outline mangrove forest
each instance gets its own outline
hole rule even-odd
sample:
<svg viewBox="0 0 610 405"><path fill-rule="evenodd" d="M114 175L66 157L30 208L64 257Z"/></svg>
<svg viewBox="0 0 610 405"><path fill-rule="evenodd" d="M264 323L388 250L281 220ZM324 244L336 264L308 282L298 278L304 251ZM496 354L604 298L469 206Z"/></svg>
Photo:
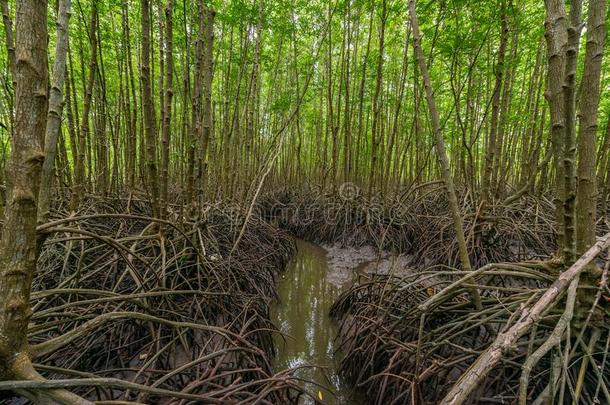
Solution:
<svg viewBox="0 0 610 405"><path fill-rule="evenodd" d="M0 405L185 405L189 404L470 405L610 405L610 112L609 3L603 0L0 0Z"/></svg>

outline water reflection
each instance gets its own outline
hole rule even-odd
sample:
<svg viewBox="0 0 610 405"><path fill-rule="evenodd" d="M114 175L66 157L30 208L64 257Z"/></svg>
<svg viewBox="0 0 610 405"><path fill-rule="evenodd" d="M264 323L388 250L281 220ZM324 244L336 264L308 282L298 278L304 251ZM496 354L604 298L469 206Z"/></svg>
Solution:
<svg viewBox="0 0 610 405"><path fill-rule="evenodd" d="M298 376L328 387L332 391L309 384L304 384L306 388L317 396L321 396L324 402L330 404L356 404L354 394L343 380L337 374L339 363L335 355L336 349L334 339L336 335L337 327L328 315L330 307L341 291L341 288L329 282L327 277L328 267L326 251L320 247L303 241L297 241L298 252L279 283L280 302L274 306L272 317L282 332L289 336L285 340L278 336L276 340L278 354L275 361L276 370L307 365L317 365L323 368L304 368L298 371Z"/></svg>

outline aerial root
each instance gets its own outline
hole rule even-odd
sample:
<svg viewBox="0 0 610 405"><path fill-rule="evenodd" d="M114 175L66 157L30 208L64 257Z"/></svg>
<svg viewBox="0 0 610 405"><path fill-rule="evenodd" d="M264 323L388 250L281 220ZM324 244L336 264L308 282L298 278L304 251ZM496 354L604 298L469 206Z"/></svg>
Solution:
<svg viewBox="0 0 610 405"><path fill-rule="evenodd" d="M130 201L130 208L122 201L91 198L83 212L72 214L59 210L54 220L38 229L48 237L42 249L32 295L33 318L28 332L34 366L46 380L27 379L0 383L0 391L43 394L57 389L86 401L104 403L294 403L304 394L291 370L275 374L271 362L274 352L272 335L276 329L269 319L269 305L276 295L275 279L294 252L293 242L287 235L257 218L252 219L239 241L239 248L229 255L244 218L220 204L209 207L194 221L152 219L149 205Z"/></svg>
<svg viewBox="0 0 610 405"><path fill-rule="evenodd" d="M413 265L417 267L444 266L459 267L459 253L446 196L439 183L432 183L408 190L401 195L368 197L358 194L348 196L338 193L323 193L316 189L277 190L262 197L258 207L261 216L276 223L296 236L318 243L336 243L353 247L370 245L378 249L408 254L413 258ZM552 204L546 200L525 196L509 205L489 202L484 210L470 192L462 192L459 199L464 225L464 230L473 267L481 267L489 263L520 261L548 257L554 250L554 225Z"/></svg>
<svg viewBox="0 0 610 405"><path fill-rule="evenodd" d="M553 263L533 262L490 264L474 272L465 273L455 269L444 271L429 269L405 275L376 275L369 280L364 280L344 293L333 306L331 314L340 320L339 340L344 356L340 370L375 404L424 403L468 403L471 399L528 403L552 396L556 399L574 399L589 403L610 401L608 393L610 369L606 356L610 330L608 326L609 311L602 297L610 292L607 287L608 260L598 256L610 241L610 236L606 236L586 255L573 266L558 276ZM591 260L606 261L601 282L593 286L577 276ZM583 289L596 290L593 306L578 314L575 309L579 294ZM476 285L482 296L483 310L474 312L468 298L468 289Z"/></svg>

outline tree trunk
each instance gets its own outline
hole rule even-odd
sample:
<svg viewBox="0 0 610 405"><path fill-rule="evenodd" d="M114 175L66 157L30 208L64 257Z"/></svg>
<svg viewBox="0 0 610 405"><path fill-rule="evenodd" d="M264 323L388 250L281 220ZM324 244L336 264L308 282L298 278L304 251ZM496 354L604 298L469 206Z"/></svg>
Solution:
<svg viewBox="0 0 610 405"><path fill-rule="evenodd" d="M15 46L13 36L13 26L10 14L8 0L0 0L0 6L2 10L3 21L5 32L5 43L7 50L9 65L9 71L11 76L14 87L16 83L16 73L15 50Z"/></svg>
<svg viewBox="0 0 610 405"><path fill-rule="evenodd" d="M432 128L436 143L436 151L443 181L445 185L458 245L461 265L463 271L467 272L472 270L465 239L462 220L452 177L450 172L448 159L442 132L439 115L432 89L427 65L423 51L421 47L421 38L418 21L415 9L415 0L410 0L408 5L413 35L413 44L415 56L417 60L424 85L425 94L432 123ZM473 287L470 291L472 302L477 309L481 309L481 300L477 289Z"/></svg>
<svg viewBox="0 0 610 405"><path fill-rule="evenodd" d="M96 0L93 0L91 11L90 36L90 51L89 70L87 79L83 104L82 118L81 127L78 136L78 153L75 165L75 183L72 198L71 207L72 211L76 211L79 207L83 199L85 183L85 156L87 145L87 139L89 131L89 115L97 68L97 6Z"/></svg>
<svg viewBox="0 0 610 405"><path fill-rule="evenodd" d="M385 31L387 16L387 9L386 0L382 1L381 21L379 47L379 52L376 69L376 80L375 89L372 102L372 109L371 144L371 158L369 178L369 194L370 196L378 180L376 175L377 169L377 163L379 150L382 140L381 134L378 133L380 110L381 109L379 100L381 92L383 71L383 65L385 38Z"/></svg>
<svg viewBox="0 0 610 405"><path fill-rule="evenodd" d="M63 96L62 91L64 87L66 66L66 60L68 45L68 26L70 14L70 0L60 0L58 9L57 36L49 99L49 104L45 135L45 159L42 167L41 180L41 185L38 206L38 222L42 223L46 222L49 216L51 193L53 182L52 178L57 147L57 142L60 130L62 112L63 110Z"/></svg>
<svg viewBox="0 0 610 405"><path fill-rule="evenodd" d="M599 166L598 181L602 184L601 199L601 215L607 215L607 210L608 196L610 193L610 116L607 117L604 141L599 152Z"/></svg>
<svg viewBox="0 0 610 405"><path fill-rule="evenodd" d="M203 48L202 81L202 87L203 95L202 99L201 136L201 148L199 157L201 160L200 169L200 194L198 197L201 203L203 201L205 190L205 183L207 176L208 154L210 140L212 136L213 122L212 99L213 52L213 35L215 11L205 6L204 11L205 23L203 36L204 44Z"/></svg>
<svg viewBox="0 0 610 405"><path fill-rule="evenodd" d="M142 102L144 117L144 131L146 146L146 165L148 189L151 198L153 215L159 218L159 199L157 171L156 132L156 125L153 107L153 99L151 85L151 66L150 62L151 48L150 27L151 29L150 6L150 0L141 0L141 16L142 38L141 63Z"/></svg>
<svg viewBox="0 0 610 405"><path fill-rule="evenodd" d="M127 103L127 108L132 108L131 112L127 115L130 120L127 124L126 135L130 140L125 165L127 169L127 183L132 189L135 185L136 171L138 171L136 153L137 155L137 130L138 112L134 73L132 62L131 43L130 32L128 6L127 1L122 1L123 25L127 59L126 62L128 79L126 79L126 84L127 90L125 95Z"/></svg>
<svg viewBox="0 0 610 405"><path fill-rule="evenodd" d="M564 168L563 163L563 146L565 133L564 96L563 89L566 61L566 51L568 39L566 26L567 22L563 0L545 0L546 11L545 36L547 43L548 72L547 85L545 96L549 103L551 123L551 136L554 159L555 177L555 189L554 198L557 238L557 254L562 257L565 244L563 197L565 188Z"/></svg>
<svg viewBox="0 0 610 405"><path fill-rule="evenodd" d="M31 285L36 268L36 238L37 200L40 182L40 174L44 157L40 141L45 131L47 112L47 86L48 82L47 59L47 2L43 0L22 0L17 3L16 61L15 122L15 133L11 140L12 151L9 170L12 188L8 199L0 244L0 380L12 378L18 363L28 350L27 331L32 312L29 305Z"/></svg>
<svg viewBox="0 0 610 405"><path fill-rule="evenodd" d="M500 38L500 42L495 70L496 79L492 99L492 105L490 129L485 158L483 176L481 187L481 197L482 201L488 201L490 192L490 185L496 157L497 147L497 141L498 125L500 106L500 99L503 81L504 61L508 39L509 30L508 29L508 18L504 1L502 3Z"/></svg>
<svg viewBox="0 0 610 405"><path fill-rule="evenodd" d="M565 133L563 149L564 181L563 207L564 211L564 235L565 239L564 250L564 258L569 265L576 259L575 229L576 175L575 167L576 151L576 90L576 73L580 36L580 26L582 6L581 0L572 0L570 14L570 23L568 27L568 46L566 50L566 59L564 83L563 87L564 95Z"/></svg>
<svg viewBox="0 0 610 405"><path fill-rule="evenodd" d="M592 0L589 4L585 61L581 90L580 119L580 129L578 147L579 158L578 167L577 212L577 247L577 254L582 254L590 248L596 241L596 204L598 199L596 181L596 140L598 124L598 110L600 94L600 79L605 36L605 28L606 0Z"/></svg>
<svg viewBox="0 0 610 405"><path fill-rule="evenodd" d="M171 133L171 118L173 90L173 4L173 0L168 0L165 9L165 27L166 31L165 36L165 92L163 111L162 136L161 186L160 209L160 214L164 219L167 214L170 153Z"/></svg>
<svg viewBox="0 0 610 405"><path fill-rule="evenodd" d="M201 147L202 143L201 139L202 125L201 118L202 102L201 97L202 89L201 80L202 82L203 56L203 42L204 6L202 1L198 1L198 16L197 18L198 24L197 40L195 46L195 61L194 84L194 90L192 100L192 123L191 127L193 136L191 140L192 158L189 154L189 177L187 187L187 194L191 199L190 203L195 207L199 200L199 195L195 195L195 190L200 191L201 177L200 179L201 172L200 168L201 164Z"/></svg>

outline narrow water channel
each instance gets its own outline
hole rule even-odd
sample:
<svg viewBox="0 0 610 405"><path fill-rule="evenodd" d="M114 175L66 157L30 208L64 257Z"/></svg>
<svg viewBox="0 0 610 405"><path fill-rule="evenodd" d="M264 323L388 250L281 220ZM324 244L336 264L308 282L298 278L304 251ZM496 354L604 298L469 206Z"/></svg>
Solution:
<svg viewBox="0 0 610 405"><path fill-rule="evenodd" d="M284 339L279 336L275 339L278 352L275 362L275 369L280 370L288 368L312 365L319 366L302 368L296 373L300 377L329 388L319 388L313 384L303 383L304 387L328 404L359 404L353 392L337 373L339 362L336 352L335 339L337 326L327 313L345 285L339 286L330 282L328 276L329 270L326 251L321 247L297 239L297 254L288 267L279 283L279 301L272 310L272 318L281 331L288 336Z"/></svg>

